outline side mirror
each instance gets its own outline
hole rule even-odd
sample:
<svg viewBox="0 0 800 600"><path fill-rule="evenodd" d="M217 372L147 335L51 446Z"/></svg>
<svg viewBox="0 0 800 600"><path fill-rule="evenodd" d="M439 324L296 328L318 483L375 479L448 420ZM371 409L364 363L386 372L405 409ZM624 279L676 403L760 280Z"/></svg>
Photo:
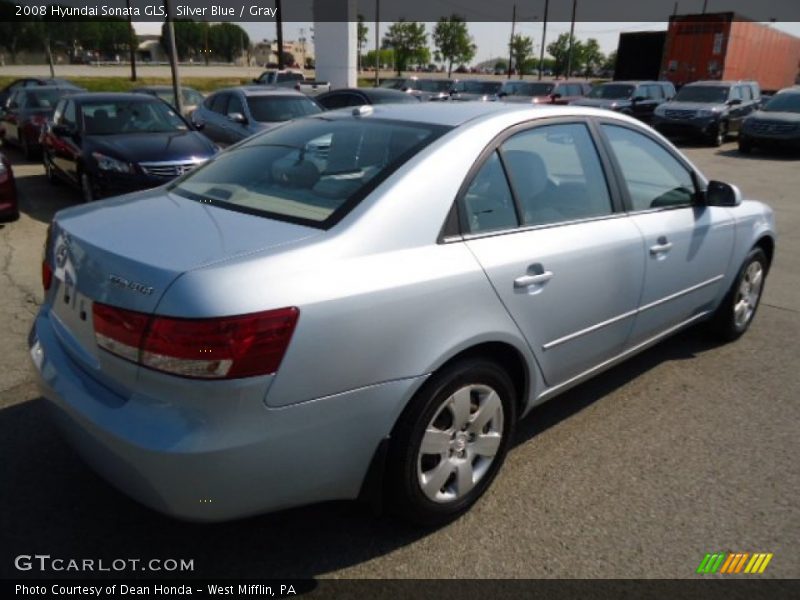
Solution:
<svg viewBox="0 0 800 600"><path fill-rule="evenodd" d="M739 98L732 98L734 99L730 99L727 103L729 106L733 106L742 104L742 100Z"/></svg>
<svg viewBox="0 0 800 600"><path fill-rule="evenodd" d="M633 98L633 102L640 102L646 100L646 97L644 96L638 95Z"/></svg>
<svg viewBox="0 0 800 600"><path fill-rule="evenodd" d="M248 122L246 117L242 113L238 112L232 112L227 115L228 119L236 123L242 124L246 124Z"/></svg>
<svg viewBox="0 0 800 600"><path fill-rule="evenodd" d="M252 83L257 84L261 83L260 82L258 78L253 78L252 81Z"/></svg>
<svg viewBox="0 0 800 600"><path fill-rule="evenodd" d="M497 94L498 98L503 98L508 96L508 92L504 91L502 91Z"/></svg>
<svg viewBox="0 0 800 600"><path fill-rule="evenodd" d="M705 192L705 204L709 206L717 206L732 207L740 205L742 201L742 196L740 190L734 185L718 181L710 181Z"/></svg>
<svg viewBox="0 0 800 600"><path fill-rule="evenodd" d="M195 129L199 131L203 129L206 125L205 121L201 118L194 115L192 115L190 119L190 123Z"/></svg>
<svg viewBox="0 0 800 600"><path fill-rule="evenodd" d="M551 98L554 100L560 99L562 96L562 94L560 93L555 93L551 95Z"/></svg>

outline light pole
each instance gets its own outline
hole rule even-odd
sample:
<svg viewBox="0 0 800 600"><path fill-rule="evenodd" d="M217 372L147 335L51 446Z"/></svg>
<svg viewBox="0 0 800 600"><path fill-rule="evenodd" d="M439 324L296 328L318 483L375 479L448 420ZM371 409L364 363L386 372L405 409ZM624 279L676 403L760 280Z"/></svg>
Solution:
<svg viewBox="0 0 800 600"><path fill-rule="evenodd" d="M183 114L183 101L181 93L180 76L178 66L176 44L175 37L174 22L169 10L169 0L163 0L167 21L167 28L169 39L169 58L172 77L173 91L175 100L175 104L178 114Z"/></svg>
<svg viewBox="0 0 800 600"><path fill-rule="evenodd" d="M573 0L570 34L568 54L568 60L566 72L566 78L571 78L571 73L572 64L574 41L574 32L577 0Z"/></svg>
<svg viewBox="0 0 800 600"><path fill-rule="evenodd" d="M545 0L544 14L543 21L543 29L541 45L539 67L538 80L542 80L543 72L543 65L545 46L546 32L547 28L548 16L549 0Z"/></svg>

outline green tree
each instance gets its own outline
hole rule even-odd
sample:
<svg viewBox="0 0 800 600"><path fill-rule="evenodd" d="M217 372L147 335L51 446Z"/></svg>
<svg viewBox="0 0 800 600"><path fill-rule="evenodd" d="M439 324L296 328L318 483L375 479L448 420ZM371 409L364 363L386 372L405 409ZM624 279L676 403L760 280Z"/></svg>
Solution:
<svg viewBox="0 0 800 600"><path fill-rule="evenodd" d="M615 49L606 57L603 63L602 68L603 71L613 73L615 69L617 58L617 53Z"/></svg>
<svg viewBox="0 0 800 600"><path fill-rule="evenodd" d="M224 22L210 26L208 34L209 36L209 47L214 55L221 57L227 62L232 62L246 49L250 42L249 37L243 28L233 23L227 22Z"/></svg>
<svg viewBox="0 0 800 600"><path fill-rule="evenodd" d="M410 63L426 64L430 60L421 60L427 52L429 58L429 51L427 47L427 36L424 23L401 21L392 24L383 39L383 47L394 49L395 69L400 76Z"/></svg>
<svg viewBox="0 0 800 600"><path fill-rule="evenodd" d="M494 65L494 69L495 71L499 71L505 73L508 71L508 62L505 60L501 59L496 61Z"/></svg>
<svg viewBox="0 0 800 600"><path fill-rule="evenodd" d="M562 33L556 40L547 46L547 51L553 58L555 62L554 67L554 71L557 76L566 73L569 62L570 33ZM573 37L573 42L571 68L576 72L580 72L582 67L581 61L583 50L583 44L578 40Z"/></svg>
<svg viewBox="0 0 800 600"><path fill-rule="evenodd" d="M436 50L436 61L446 61L448 78L451 76L453 63L469 63L474 57L477 51L477 47L470 36L466 22L460 17L454 14L449 18L442 17L436 25L433 32L433 40Z"/></svg>
<svg viewBox="0 0 800 600"><path fill-rule="evenodd" d="M588 78L601 70L606 58L600 49L598 41L593 38L589 38L586 42L582 44L581 49L580 62L582 63L584 76Z"/></svg>
<svg viewBox="0 0 800 600"><path fill-rule="evenodd" d="M182 61L189 59L202 54L206 43L206 31L209 26L205 23L198 23L188 20L179 19L174 21L175 43L178 59ZM169 52L168 27L166 22L162 25L161 36L161 45L167 53Z"/></svg>
<svg viewBox="0 0 800 600"><path fill-rule="evenodd" d="M533 53L533 40L529 37L516 34L512 39L510 45L513 64L518 70L520 79L523 79L523 69L525 64L532 55Z"/></svg>
<svg viewBox="0 0 800 600"><path fill-rule="evenodd" d="M379 50L379 56L378 65L379 69L383 65L391 65L394 61L394 54L393 50L389 48ZM366 53L363 58L363 67L376 68L376 54L374 50L371 50Z"/></svg>
<svg viewBox="0 0 800 600"><path fill-rule="evenodd" d="M357 63L359 72L363 68L362 59L362 53L366 45L369 29L365 24L363 15L359 14L358 16L357 31Z"/></svg>

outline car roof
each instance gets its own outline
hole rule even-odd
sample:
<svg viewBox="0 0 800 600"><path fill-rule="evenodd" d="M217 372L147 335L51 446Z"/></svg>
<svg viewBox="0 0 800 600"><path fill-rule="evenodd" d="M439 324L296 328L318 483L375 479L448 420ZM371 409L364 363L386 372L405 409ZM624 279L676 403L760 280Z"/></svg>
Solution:
<svg viewBox="0 0 800 600"><path fill-rule="evenodd" d="M723 80L725 81L713 80L703 80L701 81L697 81L686 84L687 85L683 87L697 86L724 87L728 87L735 84L744 83L750 83L752 82L738 81L731 81Z"/></svg>
<svg viewBox="0 0 800 600"><path fill-rule="evenodd" d="M225 92L232 92L237 91L242 93L247 96L287 96L308 97L304 94L291 88L276 86L252 85L254 86L239 86L224 88L215 91L214 93Z"/></svg>
<svg viewBox="0 0 800 600"><path fill-rule="evenodd" d="M70 96L70 98L80 104L85 102L98 101L102 102L107 100L108 102L115 101L124 100L146 102L162 102L158 99L141 93L132 93L128 92L124 93L100 92L91 92L87 93L80 93Z"/></svg>
<svg viewBox="0 0 800 600"><path fill-rule="evenodd" d="M50 85L39 85L41 86L23 88L24 91L29 92L35 92L52 90L85 91L85 88L76 87L72 84L54 84Z"/></svg>
<svg viewBox="0 0 800 600"><path fill-rule="evenodd" d="M457 127L468 122L491 118L496 115L527 111L535 118L558 116L607 115L607 111L583 107L566 105L562 106L546 106L536 107L525 104L512 104L489 102L466 102L462 103L436 102L427 102L415 104L380 104L371 106L366 112L360 112L359 118L368 118L381 119ZM334 115L341 117L354 116L359 109L346 108L322 113L309 118L329 118Z"/></svg>
<svg viewBox="0 0 800 600"><path fill-rule="evenodd" d="M173 91L173 86L169 85L147 85L143 86L139 86L131 90L131 92L135 92L139 90L165 91ZM181 85L181 90L194 90L194 88L187 86Z"/></svg>

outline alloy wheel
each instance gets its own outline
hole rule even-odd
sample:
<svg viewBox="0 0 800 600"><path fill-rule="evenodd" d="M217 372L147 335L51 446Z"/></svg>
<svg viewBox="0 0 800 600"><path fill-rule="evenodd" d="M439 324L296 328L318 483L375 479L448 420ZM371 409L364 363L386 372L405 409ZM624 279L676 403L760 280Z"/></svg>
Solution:
<svg viewBox="0 0 800 600"><path fill-rule="evenodd" d="M417 477L420 488L427 498L439 504L458 501L471 491L489 471L502 442L504 414L503 405L497 392L489 386L481 384L471 384L461 388L443 401L430 421L422 438L417 459Z"/></svg>
<svg viewBox="0 0 800 600"><path fill-rule="evenodd" d="M734 314L734 322L737 328L743 328L749 323L753 316L758 305L763 287L764 275L764 270L762 264L757 261L753 261L747 267L741 279L740 284L737 290L733 306Z"/></svg>

